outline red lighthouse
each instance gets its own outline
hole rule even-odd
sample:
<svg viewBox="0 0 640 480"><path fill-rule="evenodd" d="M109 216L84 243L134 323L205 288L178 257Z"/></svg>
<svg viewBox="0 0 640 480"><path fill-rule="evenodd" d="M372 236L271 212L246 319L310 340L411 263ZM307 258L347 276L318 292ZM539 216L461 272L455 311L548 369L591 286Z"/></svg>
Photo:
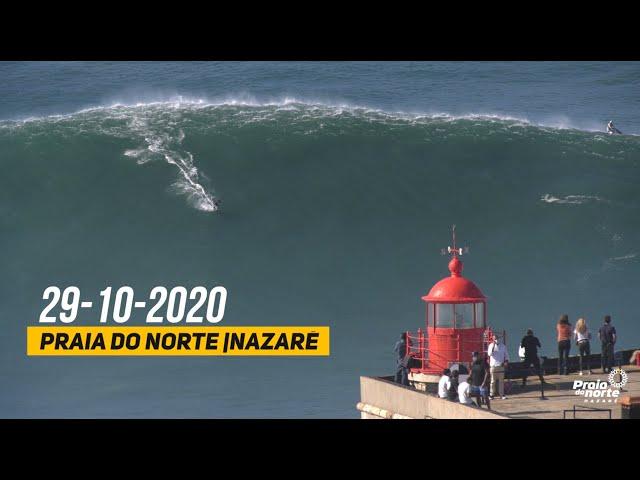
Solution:
<svg viewBox="0 0 640 480"><path fill-rule="evenodd" d="M492 332L487 326L487 299L478 287L470 280L462 276L463 264L459 257L469 251L456 246L455 225L452 230L454 244L442 252L452 255L448 265L450 275L437 282L422 299L426 304L426 320L425 329L419 329L417 333L409 333L409 353L414 359L411 375L415 381L430 381L426 378L420 379L423 373L428 376L441 374L444 369L456 364L470 365L473 351L481 352L486 351L486 346L493 336Z"/></svg>

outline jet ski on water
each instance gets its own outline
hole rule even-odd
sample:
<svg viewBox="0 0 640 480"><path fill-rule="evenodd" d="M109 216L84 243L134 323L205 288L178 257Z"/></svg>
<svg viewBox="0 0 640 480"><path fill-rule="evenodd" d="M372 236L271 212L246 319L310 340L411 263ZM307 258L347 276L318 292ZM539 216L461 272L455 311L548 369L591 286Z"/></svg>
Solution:
<svg viewBox="0 0 640 480"><path fill-rule="evenodd" d="M612 121L609 121L607 125L607 133L611 135L618 134L622 135L622 132L615 127Z"/></svg>

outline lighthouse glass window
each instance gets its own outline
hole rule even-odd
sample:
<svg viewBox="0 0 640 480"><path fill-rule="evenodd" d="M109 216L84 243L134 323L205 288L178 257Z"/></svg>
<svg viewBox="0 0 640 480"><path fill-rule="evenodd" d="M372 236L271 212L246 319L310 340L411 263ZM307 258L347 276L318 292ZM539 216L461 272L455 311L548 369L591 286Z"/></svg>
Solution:
<svg viewBox="0 0 640 480"><path fill-rule="evenodd" d="M477 327L482 327L484 324L484 307L482 303L467 303L463 304L435 304L436 316L436 328L452 328L465 329ZM474 314L476 319L474 326Z"/></svg>

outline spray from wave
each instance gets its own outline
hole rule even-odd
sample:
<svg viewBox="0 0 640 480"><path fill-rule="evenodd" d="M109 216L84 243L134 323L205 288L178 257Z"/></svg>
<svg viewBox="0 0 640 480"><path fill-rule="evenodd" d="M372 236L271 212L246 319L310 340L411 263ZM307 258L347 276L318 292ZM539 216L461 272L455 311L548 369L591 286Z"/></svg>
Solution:
<svg viewBox="0 0 640 480"><path fill-rule="evenodd" d="M132 129L143 129L146 148L129 149L123 153L129 157L136 158L138 164L143 164L157 156L161 156L168 163L177 167L179 176L172 186L172 190L177 193L186 196L192 205L197 209L208 212L214 212L218 210L219 200L203 186L203 182L209 180L204 174L200 173L194 162L193 153L180 148L185 136L184 131L179 128L177 136L173 137L167 133L159 133L149 129L147 123L136 118L131 123Z"/></svg>
<svg viewBox="0 0 640 480"><path fill-rule="evenodd" d="M579 205L587 203L594 202L609 203L609 201L600 197L596 195L569 195L562 197L557 197L548 193L543 195L540 199L543 202L551 204L560 204Z"/></svg>
<svg viewBox="0 0 640 480"><path fill-rule="evenodd" d="M622 256L612 257L608 260L615 261L625 261L634 259L637 257L637 253L629 253L631 254L624 255Z"/></svg>

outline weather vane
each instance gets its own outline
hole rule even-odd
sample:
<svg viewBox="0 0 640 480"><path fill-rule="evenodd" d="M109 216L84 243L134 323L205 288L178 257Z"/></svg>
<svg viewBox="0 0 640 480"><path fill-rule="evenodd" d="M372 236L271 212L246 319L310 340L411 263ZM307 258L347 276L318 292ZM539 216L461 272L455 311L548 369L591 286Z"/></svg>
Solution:
<svg viewBox="0 0 640 480"><path fill-rule="evenodd" d="M469 254L469 247L460 248L456 246L456 227L455 223L452 227L452 238L453 246L448 246L447 249L441 249L441 254L446 255L447 253L452 254L455 256L460 256L464 254Z"/></svg>

